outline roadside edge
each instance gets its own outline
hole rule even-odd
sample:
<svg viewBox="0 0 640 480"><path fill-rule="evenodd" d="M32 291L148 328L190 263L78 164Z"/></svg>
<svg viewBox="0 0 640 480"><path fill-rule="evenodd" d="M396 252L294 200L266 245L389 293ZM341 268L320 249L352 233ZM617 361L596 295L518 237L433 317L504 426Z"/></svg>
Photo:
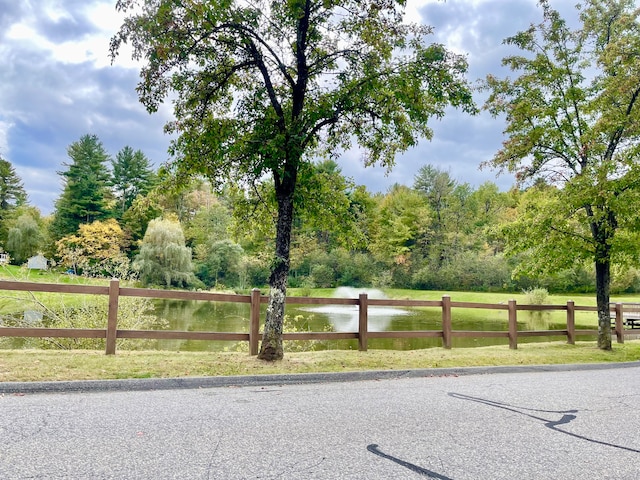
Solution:
<svg viewBox="0 0 640 480"><path fill-rule="evenodd" d="M9 394L21 394L83 392L131 391L213 388L287 385L336 382L348 382L408 378L518 373L616 369L640 366L640 361L633 362L576 364L461 367L400 370L383 370L328 373L283 374L236 376L196 377L161 378L64 381L26 382L0 382L0 395Z"/></svg>

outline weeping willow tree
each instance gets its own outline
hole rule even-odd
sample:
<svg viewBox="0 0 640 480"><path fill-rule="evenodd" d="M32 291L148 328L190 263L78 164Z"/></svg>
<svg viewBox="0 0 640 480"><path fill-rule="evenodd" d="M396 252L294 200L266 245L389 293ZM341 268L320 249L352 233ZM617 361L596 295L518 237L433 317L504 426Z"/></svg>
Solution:
<svg viewBox="0 0 640 480"><path fill-rule="evenodd" d="M135 259L133 266L134 270L138 272L141 281L144 285L179 286L177 287L188 286L195 282L192 264L192 253L190 248L185 246L185 237L180 223L174 220L161 218L150 221L143 239L139 255Z"/></svg>
<svg viewBox="0 0 640 480"><path fill-rule="evenodd" d="M35 219L30 214L26 213L19 216L14 227L9 230L6 248L15 263L20 264L24 263L28 258L36 254L43 242L43 238L40 227Z"/></svg>

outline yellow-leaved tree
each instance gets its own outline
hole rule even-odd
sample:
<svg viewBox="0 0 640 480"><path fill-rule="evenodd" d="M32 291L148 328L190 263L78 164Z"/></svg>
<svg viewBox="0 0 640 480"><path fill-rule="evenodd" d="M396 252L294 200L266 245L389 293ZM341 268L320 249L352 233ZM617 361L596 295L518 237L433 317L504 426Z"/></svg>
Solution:
<svg viewBox="0 0 640 480"><path fill-rule="evenodd" d="M81 224L76 234L66 236L56 242L57 255L61 264L70 269L76 274L97 277L106 277L129 278L130 274L130 261L122 251L125 244L125 235L116 220L110 219L103 221L96 221L90 224Z"/></svg>

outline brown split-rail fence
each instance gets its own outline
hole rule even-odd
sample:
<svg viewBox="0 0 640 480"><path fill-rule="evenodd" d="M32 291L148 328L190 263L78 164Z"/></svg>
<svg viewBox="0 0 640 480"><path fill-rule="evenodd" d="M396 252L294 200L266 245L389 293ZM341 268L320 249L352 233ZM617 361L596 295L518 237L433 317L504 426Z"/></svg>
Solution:
<svg viewBox="0 0 640 480"><path fill-rule="evenodd" d="M34 327L0 327L0 337L81 338L106 338L106 354L116 354L116 339L155 339L248 341L250 355L257 355L260 335L260 305L268 302L268 298L255 289L248 295L244 295L121 287L118 280L111 280L108 286L95 286L39 283L16 281L0 281L0 290L104 295L108 295L108 313L105 329L54 328ZM443 347L451 348L453 337L479 338L484 337L507 338L511 349L517 349L518 337L547 336L566 336L568 344L574 344L577 335L589 336L598 334L598 330L575 329L575 312L580 311L596 312L596 307L575 305L571 300L565 305L520 305L514 300L498 304L490 304L452 301L449 296L443 296L441 300L407 300L373 299L363 292L358 298L332 298L288 297L287 304L322 305L348 305L357 306L359 310L358 332L309 332L283 333L283 340L325 340L358 339L359 350L367 350L368 340L374 338L441 338ZM199 331L141 330L124 330L118 328L118 306L120 297L128 297L244 303L250 304L249 333L238 333ZM416 307L435 307L441 309L442 330L398 331L368 331L368 308L377 306ZM508 327L506 331L486 331L454 330L452 326L452 311L457 308L502 310L508 313ZM519 311L566 311L566 329L518 331L517 324ZM612 328L618 342L623 344L625 335L629 333L624 327L629 316L625 314L623 304L618 303L611 308L616 322Z"/></svg>

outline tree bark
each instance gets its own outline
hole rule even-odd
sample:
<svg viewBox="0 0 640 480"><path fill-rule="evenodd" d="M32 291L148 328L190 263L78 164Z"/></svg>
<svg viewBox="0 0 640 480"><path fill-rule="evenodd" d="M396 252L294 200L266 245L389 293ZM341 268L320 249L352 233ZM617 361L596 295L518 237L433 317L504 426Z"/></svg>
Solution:
<svg viewBox="0 0 640 480"><path fill-rule="evenodd" d="M596 292L598 323L598 348L605 350L611 350L612 346L610 304L610 259L597 259L595 264L596 274Z"/></svg>
<svg viewBox="0 0 640 480"><path fill-rule="evenodd" d="M611 242L617 227L615 215L610 210L603 220L591 222L591 231L594 241L595 253L594 258L595 262L596 280L596 296L598 320L598 348L605 350L612 350L611 332L610 297L610 286L611 278L610 274L611 262ZM593 219L593 211L589 208L587 212Z"/></svg>
<svg viewBox="0 0 640 480"><path fill-rule="evenodd" d="M286 292L287 282L290 266L290 243L293 218L293 191L277 192L278 208L277 227L276 231L275 262L272 269L269 281L270 287L269 303L267 309L262 342L258 358L269 361L283 359L283 346L282 339L284 314L286 299ZM275 187L279 190L283 189Z"/></svg>

